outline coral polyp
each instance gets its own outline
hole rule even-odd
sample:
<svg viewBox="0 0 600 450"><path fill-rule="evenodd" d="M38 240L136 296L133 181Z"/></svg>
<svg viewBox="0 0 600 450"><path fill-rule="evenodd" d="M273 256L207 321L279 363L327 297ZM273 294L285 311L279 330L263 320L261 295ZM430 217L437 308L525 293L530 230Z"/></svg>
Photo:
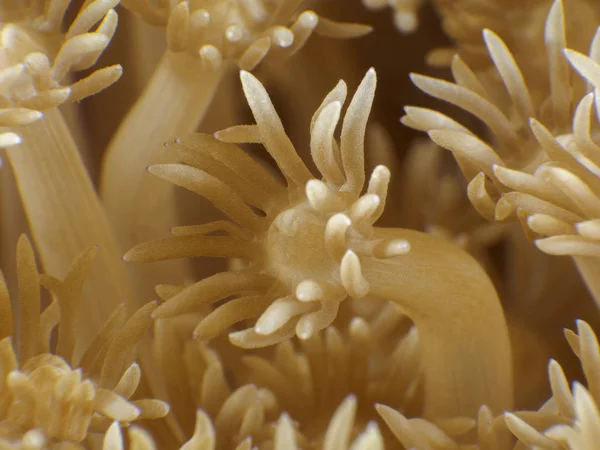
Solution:
<svg viewBox="0 0 600 450"><path fill-rule="evenodd" d="M360 257L389 257L407 253L411 246L406 240L373 239L373 224L381 213L381 205L389 178L389 171L381 165L374 171L366 194L357 198L351 194L332 190L324 182L314 179L306 183L306 200L292 208L286 210L275 218L267 234L267 272L283 283L292 294L277 300L261 315L253 330L259 334L271 334L287 316L305 314L296 324L296 334L303 340L332 323L337 313L339 302L348 297L361 298L369 293L369 284L361 275ZM321 302L315 312L315 301ZM306 242L315 243L307 248Z"/></svg>
<svg viewBox="0 0 600 450"><path fill-rule="evenodd" d="M184 52L199 58L204 64L204 70L218 70L225 61L237 61L242 68L250 70L255 66L271 51L290 55L302 47L313 32L334 37L352 37L361 35L370 31L370 27L356 24L341 24L320 17L311 10L299 11L304 0L235 0L231 1L193 0L173 2L155 5L150 0L123 0L123 4L151 24L165 27L168 47L173 52Z"/></svg>
<svg viewBox="0 0 600 450"><path fill-rule="evenodd" d="M166 164L149 167L151 173L208 199L232 220L174 228L173 236L139 244L124 255L127 261L148 262L187 257L214 256L247 260L241 269L222 272L183 288L155 310L153 317L166 318L197 310L204 305L224 301L202 319L194 331L194 337L206 341L228 330L231 343L244 348L266 347L295 336L305 340L334 322L341 302L348 298L383 299L395 303L415 324L421 336L425 374L426 414L436 416L475 415L483 402L495 410L509 407L512 400L511 360L507 328L497 295L485 272L470 255L439 238L410 230L373 227L385 204L390 173L384 166L375 167L365 191L364 144L366 126L376 87L376 73L371 68L361 82L345 113L339 141L334 137L347 87L342 81L326 96L311 122L311 156L322 177L315 178L296 152L262 84L251 74L241 71L242 86L257 124L231 127L212 136L198 134L170 144L184 164ZM285 186L236 144L261 143L277 164L286 182ZM498 350L492 355L485 350L489 344ZM462 326L467 317L478 318ZM437 282L428 283L433 273Z"/></svg>
<svg viewBox="0 0 600 450"><path fill-rule="evenodd" d="M330 325L337 315L339 303L349 296L359 298L368 295L370 285L361 275L361 257L385 258L408 253L410 245L406 240L374 238L373 225L383 211L390 174L385 166L375 167L365 194L361 195L364 179L362 140L376 85L375 71L370 70L358 89L346 115L339 150L333 134L340 117L346 86L341 81L330 94L314 117L311 147L313 158L323 177L314 179L289 141L273 108L264 102L269 97L261 84L246 71L240 75L259 126L235 127L217 133L216 138L200 135L172 143L181 159L191 165L160 165L149 168L152 173L203 195L212 201L235 222L219 222L197 227L179 227L173 230L177 237L138 246L128 254L127 259L146 260L161 258L160 248L175 250L171 243L195 242L209 252L221 256L235 256L250 259L248 271L229 276L241 280L220 295L211 298L211 302L255 288L260 279L266 288L257 296L242 296L216 309L198 325L195 335L207 340L233 324L249 318L258 318L254 327L230 335L235 342L244 346L264 346L295 335L305 339ZM288 183L285 188L232 142L253 141L256 132L281 169ZM155 315L161 317L185 311L195 295L215 281L214 277L186 289L159 309ZM206 234L221 228L230 236L210 236ZM235 156L239 168L221 166L232 162ZM251 206L265 212L263 218ZM273 131L272 135L264 134L263 129Z"/></svg>

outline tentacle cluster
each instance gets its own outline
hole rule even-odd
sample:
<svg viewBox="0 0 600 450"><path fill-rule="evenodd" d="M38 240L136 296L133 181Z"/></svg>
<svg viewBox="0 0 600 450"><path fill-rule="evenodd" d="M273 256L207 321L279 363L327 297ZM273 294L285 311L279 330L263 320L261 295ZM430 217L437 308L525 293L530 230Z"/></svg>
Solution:
<svg viewBox="0 0 600 450"><path fill-rule="evenodd" d="M186 314L175 318L155 320L153 348L157 364L154 375L162 378L165 390L164 397L169 403L176 422L170 423L174 428L174 434L181 442L188 440L189 445L197 444L206 438L206 434L212 434L211 440L214 448L229 449L247 443L257 444L273 437L271 424L280 414L278 401L274 394L267 389L249 383L237 383L237 367L235 358L229 365L219 357L219 353L201 342L191 339L191 332L199 318L194 314ZM208 426L201 426L207 422Z"/></svg>
<svg viewBox="0 0 600 450"><path fill-rule="evenodd" d="M19 241L17 252L19 295L19 320L14 327L10 299L3 278L0 282L0 421L0 445L4 448L18 442L17 448L54 448L62 443L78 448L90 433L103 433L116 420L117 426L138 420L164 417L169 407L163 402L151 399L129 400L136 391L141 378L140 367L133 362L135 346L150 324L151 314L156 305L149 304L139 310L126 321L124 305L117 309L100 333L87 348L79 361L75 360L74 352L76 343L75 329L83 286L96 250L92 249L81 256L74 264L64 281L38 274L32 249L27 239L23 236ZM53 302L42 311L40 304L40 283L53 293ZM55 349L51 343L51 332L58 327L58 341Z"/></svg>
<svg viewBox="0 0 600 450"><path fill-rule="evenodd" d="M494 102L478 78L459 58L455 58L452 67L456 84L417 75L412 76L416 85L429 94L454 104L480 117L492 133L492 145L483 141L463 126L446 116L427 109L408 107L402 121L407 125L428 132L432 140L453 153L469 182L467 193L472 203L482 216L490 220L503 220L515 216L519 218L530 237L534 236L532 232L543 233L573 230L573 224L590 217L590 205L584 203L583 196L595 189L600 171L593 159L599 149L594 140L595 122L592 118L594 93L584 96L575 109L571 128L571 105L584 86L570 76L569 63L592 81L588 89L593 89L594 74L599 72L593 59L600 44L600 32L591 44L590 58L566 48L564 15L561 1L556 0L548 14L545 31L545 40L550 68L548 92L535 95L528 89L525 79L508 48L500 38L489 30L484 30L484 39L509 98L509 106L503 108Z"/></svg>
<svg viewBox="0 0 600 450"><path fill-rule="evenodd" d="M305 340L301 340L297 349L291 339L276 345L273 359L254 355L243 356L244 365L248 367L250 380L261 386L267 386L276 396L282 409L288 412L292 418L298 421L299 432L318 442L323 438L332 413L341 401L352 392L356 402L357 419L353 427L356 434L368 422L376 419L375 402L382 401L412 415L418 413L422 407L422 368L419 356L419 345L417 332L414 327L396 337L393 332L402 318L393 305L383 306L372 322L359 317L353 317L345 327L333 325Z"/></svg>
<svg viewBox="0 0 600 450"><path fill-rule="evenodd" d="M350 353L344 345L338 332L333 332L337 338L324 339L316 335L310 341L303 341L311 350L305 355L295 353L290 342L281 343L276 349L276 364L257 355L247 355L242 358L243 366L238 355L232 356L230 351L226 361L220 358L222 353L189 337L197 319L196 314L185 314L175 318L159 319L155 322L154 349L158 364L154 375L163 377L171 410L177 422L171 423L180 442L188 439L183 448L224 449L274 448L284 450L297 447L279 443L282 422L293 430L294 441L302 448L346 449L355 438L360 440L367 421L362 421L361 396L349 395L348 385L335 384L335 379L351 366ZM381 378L393 384L393 373L401 372L403 363L410 364L417 356L416 334L412 333L392 359L382 359L379 366L389 368ZM368 326L358 318L362 323L353 326L353 343L362 343L360 354L362 360L367 360ZM353 387L361 387L366 366L360 364L351 377ZM416 363L403 376L396 391L402 391L412 380L411 375L419 369ZM398 314L387 314L372 325L388 325L387 330L400 319ZM328 375L322 360L329 357L333 358L331 365L336 372ZM165 300L176 291L160 290ZM298 404L298 388L301 384L303 400ZM378 429L372 422L366 428L371 433ZM373 329L373 338L382 331ZM306 365L306 356L309 357L310 369ZM382 395L385 390L384 386L378 386ZM313 379L307 369L314 373ZM390 315L397 320L390 321Z"/></svg>
<svg viewBox="0 0 600 450"><path fill-rule="evenodd" d="M465 449L489 450L511 448L506 446L503 439L506 429L502 416L495 418L490 408L484 405L480 408L476 418L464 417L458 417L448 418L432 421L421 418L408 418L400 412L384 405L376 405L377 411L403 447L408 449L417 448L429 448L437 450ZM470 444L463 444L466 440Z"/></svg>
<svg viewBox="0 0 600 450"><path fill-rule="evenodd" d="M359 434L353 440L352 431L352 426L356 412L356 402L353 396L349 396L338 408L332 418L327 429L323 444L320 448L324 450L384 450L383 438L376 423L372 422ZM283 413L276 422L271 423L271 438L263 441L260 448L279 450L297 450L314 447L307 446L307 440L296 429L295 424L287 413ZM196 413L196 422L194 436L182 446L179 450L215 450L219 448L216 430L207 414L200 410ZM132 426L128 434L129 447L141 450L154 450L158 448L151 435L138 427ZM115 448L125 448L126 444L118 424L114 423L105 435L102 450L108 450ZM234 447L224 447L239 450L250 450L258 447L252 445L252 438L248 437Z"/></svg>
<svg viewBox="0 0 600 450"><path fill-rule="evenodd" d="M328 326L336 317L339 303L348 296L360 298L369 294L369 286L361 272L361 258L387 258L407 253L410 245L404 240L373 239L373 224L383 212L390 173L381 165L373 171L365 195L360 195L365 180L363 146L365 129L375 90L376 80L375 72L370 70L359 87L346 113L339 144L333 136L346 94L346 86L342 81L330 92L314 116L311 127L311 150L314 162L323 176L322 180L315 179L296 153L264 88L256 78L246 72L241 73L242 83L257 124L233 127L216 133L216 138L200 135L177 141L173 146L185 164L151 166L152 173L209 199L236 223L221 221L199 226L174 228L172 237L138 245L125 256L126 260L151 261L180 257L207 256L237 257L250 261L246 270L218 274L186 288L156 310L155 317L174 316L202 304L213 303L234 295L234 299L217 308L195 328L195 336L207 340L234 324L247 319L259 318L253 327L231 334L230 338L238 345L250 347L269 345L296 334L303 339ZM234 143L261 142L277 163L288 183L287 189Z"/></svg>
<svg viewBox="0 0 600 450"><path fill-rule="evenodd" d="M565 335L571 348L580 360L587 383L587 388L577 382L571 387L561 366L556 360L551 360L548 367L548 375L553 396L539 411L527 413L505 414L505 420L508 427L521 443L529 446L533 445L541 450L560 448L593 449L600 437L600 414L599 410L600 400L600 347L597 337L589 324L578 320L576 333L567 329Z"/></svg>
<svg viewBox="0 0 600 450"><path fill-rule="evenodd" d="M232 0L226 1L198 0L169 1L165 0L125 0L121 2L131 10L139 14L149 23L166 27L167 45L172 52L186 52L200 58L206 70L218 70L225 61L236 61L242 69L251 70L269 53L273 52L280 56L289 56L301 48L313 32L327 36L345 38L359 36L370 31L370 27L356 24L347 24L337 23L320 17L312 11L298 12L303 0Z"/></svg>
<svg viewBox="0 0 600 450"><path fill-rule="evenodd" d="M385 167L379 166L374 171L369 182L367 193L355 199L329 187L323 181L313 180L307 182L305 191L306 201L279 214L269 229L267 251L267 271L294 293L279 298L269 306L256 323L254 331L259 334L269 334L277 330L293 316L304 315L296 324L295 332L300 338L307 339L316 331L326 327L336 318L339 302L347 297L362 298L369 294L369 285L362 275L360 259L366 257L387 258L408 253L410 246L406 240L372 240L373 225L383 210L382 205L390 175ZM310 254L306 246L309 242Z"/></svg>
<svg viewBox="0 0 600 450"><path fill-rule="evenodd" d="M385 204L390 171L383 167L375 167L364 195L364 136L376 85L375 70L369 70L355 93L344 116L339 142L334 136L347 88L342 81L328 94L312 118L310 147L312 158L323 178L315 179L292 145L264 87L249 73L241 72L242 85L257 124L232 127L210 136L200 135L177 141L173 146L185 164L160 165L149 168L157 176L202 195L233 220L173 229L173 236L137 245L124 256L127 261L147 262L186 257L209 256L246 259L246 266L218 274L186 287L168 287L177 293L157 308L153 317L171 317L222 301L194 330L196 337L206 340L250 319L251 326L228 334L236 346L248 348L272 345L295 335L304 340L331 324L343 299L370 297L394 302L412 319L420 334L425 375L426 414L430 416L473 415L484 402L493 410L511 408L512 396L510 345L506 324L493 284L471 255L440 239L417 231L373 227ZM279 167L288 185L284 186L235 143L261 143ZM466 310L478 316L476 323L467 322ZM433 273L437 282L429 282Z"/></svg>
<svg viewBox="0 0 600 450"><path fill-rule="evenodd" d="M598 180L600 173L600 146L597 141L600 136L598 89L600 85L600 64L592 59L596 48L600 48L600 33L598 33L589 56L567 50L566 54L574 68L588 81L590 92L579 101L573 114L572 127L567 133L556 136L541 125L537 125L540 145L543 151L549 155L549 162L539 166L533 176L514 171L495 169L504 185L513 191L503 197L528 198L523 205L519 204L522 216L526 218L526 224L531 238L539 238L535 244L545 252L552 254L578 256L600 256L600 184ZM515 205L499 201L496 211L501 208L509 212L514 210Z"/></svg>
<svg viewBox="0 0 600 450"><path fill-rule="evenodd" d="M428 132L433 141L453 152L469 181L479 172L483 171L487 177L494 180L491 165L507 166L520 170L532 171L546 156L539 150L535 133L529 126L530 119L552 123L553 129L563 132L568 128L571 88L568 73L568 64L561 52L566 46L564 17L561 1L556 1L548 14L546 30L549 65L553 70L549 71L550 81L550 94L530 91L522 72L508 46L494 31L487 29L483 31L483 38L490 56L495 66L498 91L508 93L499 98L498 94L492 95L486 85L460 57L456 56L451 66L455 84L422 75L412 74L411 78L417 87L432 96L453 104L476 116L485 123L491 135L492 145L487 144L465 127L443 114L425 108L407 107L402 122L407 126Z"/></svg>
<svg viewBox="0 0 600 450"><path fill-rule="evenodd" d="M116 29L118 19L115 11L118 1L93 0L82 7L63 35L61 28L65 14L70 2L35 2L35 6L21 6L11 14L1 11L3 15L13 18L16 22L3 22L0 32L0 49L2 61L0 67L0 130L28 124L42 117L42 111L58 106L66 101L75 102L99 92L117 81L123 72L119 64L97 70L72 84L69 74L73 71L88 70L94 66L110 42ZM0 146L6 147L20 143L19 134L6 130L0 136Z"/></svg>
<svg viewBox="0 0 600 450"><path fill-rule="evenodd" d="M543 39L547 55L548 83L537 83L538 92L528 89L527 79L505 43L491 31L484 30L484 39L498 75L508 95L501 102L486 86L483 80L458 58L453 59L452 69L456 84L413 74L414 83L428 94L451 103L477 116L485 123L491 135L487 143L462 125L445 115L423 108L408 107L402 121L407 125L427 132L434 142L452 152L469 182L467 192L470 201L482 216L491 221L518 218L528 239L535 242L538 248L548 254L572 256L579 271L596 301L600 303L599 261L600 205L600 136L598 90L600 83L600 29L588 26L587 33L595 30L588 56L567 48L565 15L562 0L555 0L547 15ZM574 76L570 66L584 78Z"/></svg>
<svg viewBox="0 0 600 450"><path fill-rule="evenodd" d="M446 66L450 65L453 55L457 53L471 64L476 65L478 70L489 66L489 60L485 52L485 48L480 37L481 30L485 28L492 28L506 40L511 47L518 43L519 58L528 58L532 64L541 65L538 58L532 58L530 33L543 29L544 16L550 0L528 0L526 4L513 0L476 0L431 0L439 12L442 26L446 34L452 39L455 46L436 48L426 56L430 64ZM400 0L401 4L407 0Z"/></svg>

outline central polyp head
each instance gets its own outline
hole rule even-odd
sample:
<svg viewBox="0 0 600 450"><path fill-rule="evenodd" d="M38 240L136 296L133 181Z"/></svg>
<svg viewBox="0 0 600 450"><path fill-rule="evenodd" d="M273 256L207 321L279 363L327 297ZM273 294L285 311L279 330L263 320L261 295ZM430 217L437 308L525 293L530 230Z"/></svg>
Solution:
<svg viewBox="0 0 600 450"><path fill-rule="evenodd" d="M296 206L283 212L276 217L269 229L266 245L268 271L279 280L292 289L304 279L327 280L338 278L336 272L340 270L337 262L328 254L324 238L327 225L327 218L310 207L306 201Z"/></svg>
<svg viewBox="0 0 600 450"><path fill-rule="evenodd" d="M334 136L346 95L346 85L342 81L329 93L312 118L310 137L311 157L321 175L318 180L303 162L286 133L263 85L248 72L241 72L242 85L257 124L234 127L218 132L213 136L199 135L177 143L179 157L188 164L152 166L152 173L199 193L219 207L233 222L220 221L173 231L180 235L139 245L125 256L126 260L148 261L186 255L236 257L248 261L242 268L218 274L186 288L159 308L155 317L169 317L189 310L199 303L210 304L231 297L201 321L194 331L196 337L207 341L234 324L257 318L253 327L230 333L231 342L246 348L271 345L295 335L305 339L330 325L337 316L340 302L348 297L363 298L370 292L369 282L363 277L362 264L407 253L409 246L405 239L380 238L372 227L383 212L390 176L387 167L379 166L373 170L365 193L364 140L368 117L375 91L376 73L371 69L360 84L346 111L339 140ZM237 145L249 142L261 143L278 166L286 182L282 184ZM215 231L223 232L223 236L208 236Z"/></svg>
<svg viewBox="0 0 600 450"><path fill-rule="evenodd" d="M347 250L356 247L365 250L368 246L365 241L372 236L372 224L377 217L382 201L378 194L369 193L357 200L357 196L347 192L342 192L322 181L314 179L306 183L304 197L302 201L278 214L270 226L266 243L267 261L269 269L274 276L289 287L294 288L305 279L321 280L325 282L339 284L341 280L339 275L340 263ZM387 179L388 175L387 169L383 166L377 169L377 176Z"/></svg>
<svg viewBox="0 0 600 450"><path fill-rule="evenodd" d="M354 193L346 192L314 178L306 183L304 200L278 214L269 228L265 242L265 271L283 284L290 295L273 303L258 320L254 330L259 334L270 334L279 321L283 304L289 305L293 304L309 313L314 309L319 313L319 321L311 313L299 321L296 330L299 337L307 338L316 330L324 328L335 318L340 301L349 296L359 298L366 296L369 291L369 284L362 275L361 259L385 257L406 253L410 248L406 241L386 241L373 239L373 224L381 215L389 178L389 169L379 165L373 172L367 192L359 197Z"/></svg>

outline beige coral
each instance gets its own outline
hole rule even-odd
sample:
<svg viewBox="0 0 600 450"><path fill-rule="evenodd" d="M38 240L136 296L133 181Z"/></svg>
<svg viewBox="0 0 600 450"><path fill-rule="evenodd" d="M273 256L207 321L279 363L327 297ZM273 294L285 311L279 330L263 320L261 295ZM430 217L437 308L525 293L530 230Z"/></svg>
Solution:
<svg viewBox="0 0 600 450"><path fill-rule="evenodd" d="M168 404L152 399L130 400L140 383L141 373L139 366L134 362L136 345L150 324L150 316L155 307L152 303L140 309L126 321L124 307L117 309L96 338L79 358L74 352L78 343L75 325L81 318L82 289L97 249L91 249L76 260L64 281L45 275L38 275L32 248L24 235L19 241L17 253L19 291L18 302L18 316L12 313L11 301L3 279L0 285L1 330L0 351L0 444L5 448L59 448L63 445L69 445L73 448L86 448L89 443L85 440L95 433L104 433L112 421L124 426L136 420L159 418L168 414ZM42 311L40 298L40 283L53 293L53 302ZM54 345L51 336L54 327L58 327L58 342Z"/></svg>
<svg viewBox="0 0 600 450"><path fill-rule="evenodd" d="M580 320L577 324L577 334L567 329L565 334L570 346L581 362L588 385L587 389L575 381L572 390L562 368L558 362L551 360L548 367L548 374L552 389L552 397L539 411L522 417L509 413L505 414L506 424L522 444L541 450L552 450L560 448L568 448L574 450L584 450L593 449L597 444L600 416L598 412L600 385L598 377L600 348L596 335L587 323Z"/></svg>
<svg viewBox="0 0 600 450"><path fill-rule="evenodd" d="M482 269L468 254L439 239L415 231L373 228L384 206L390 171L381 165L373 171L366 194L360 195L365 181L363 145L366 123L375 92L375 70L369 70L351 101L343 122L340 143L333 136L347 88L342 81L328 94L314 116L311 128L311 153L324 179L315 180L296 152L262 84L248 72L241 72L243 86L257 125L236 126L216 133L216 138L200 134L173 144L184 164L151 166L150 172L207 198L233 220L172 229L174 236L139 244L125 255L125 260L143 262L198 256L236 257L248 260L248 270L223 272L191 285L159 307L154 317L170 317L234 295L200 322L194 333L197 338L210 339L237 323L256 318L253 326L230 334L230 341L245 348L268 346L296 335L303 340L334 322L340 303L347 298L382 298L396 303L415 323L422 339L428 415L454 415L458 410L474 415L482 402L501 409L512 402L511 364L507 328L494 288ZM289 186L284 187L233 143L262 143L279 166ZM474 318L465 327L455 327L467 307ZM440 283L420 284L428 272L437 274ZM476 387L470 375L476 365L483 374ZM496 348L492 359L484 349L488 345ZM430 314L435 310L441 320ZM454 382L452 390L444 386Z"/></svg>

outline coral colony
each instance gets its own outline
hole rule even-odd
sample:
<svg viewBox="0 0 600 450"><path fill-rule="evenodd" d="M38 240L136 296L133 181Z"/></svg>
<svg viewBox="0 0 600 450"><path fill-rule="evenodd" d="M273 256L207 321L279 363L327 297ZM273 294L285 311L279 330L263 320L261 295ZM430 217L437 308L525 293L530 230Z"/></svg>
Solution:
<svg viewBox="0 0 600 450"><path fill-rule="evenodd" d="M0 449L203 450L597 450L600 446L600 309L600 1L579 0L1 0L0 5L0 363Z"/></svg>

